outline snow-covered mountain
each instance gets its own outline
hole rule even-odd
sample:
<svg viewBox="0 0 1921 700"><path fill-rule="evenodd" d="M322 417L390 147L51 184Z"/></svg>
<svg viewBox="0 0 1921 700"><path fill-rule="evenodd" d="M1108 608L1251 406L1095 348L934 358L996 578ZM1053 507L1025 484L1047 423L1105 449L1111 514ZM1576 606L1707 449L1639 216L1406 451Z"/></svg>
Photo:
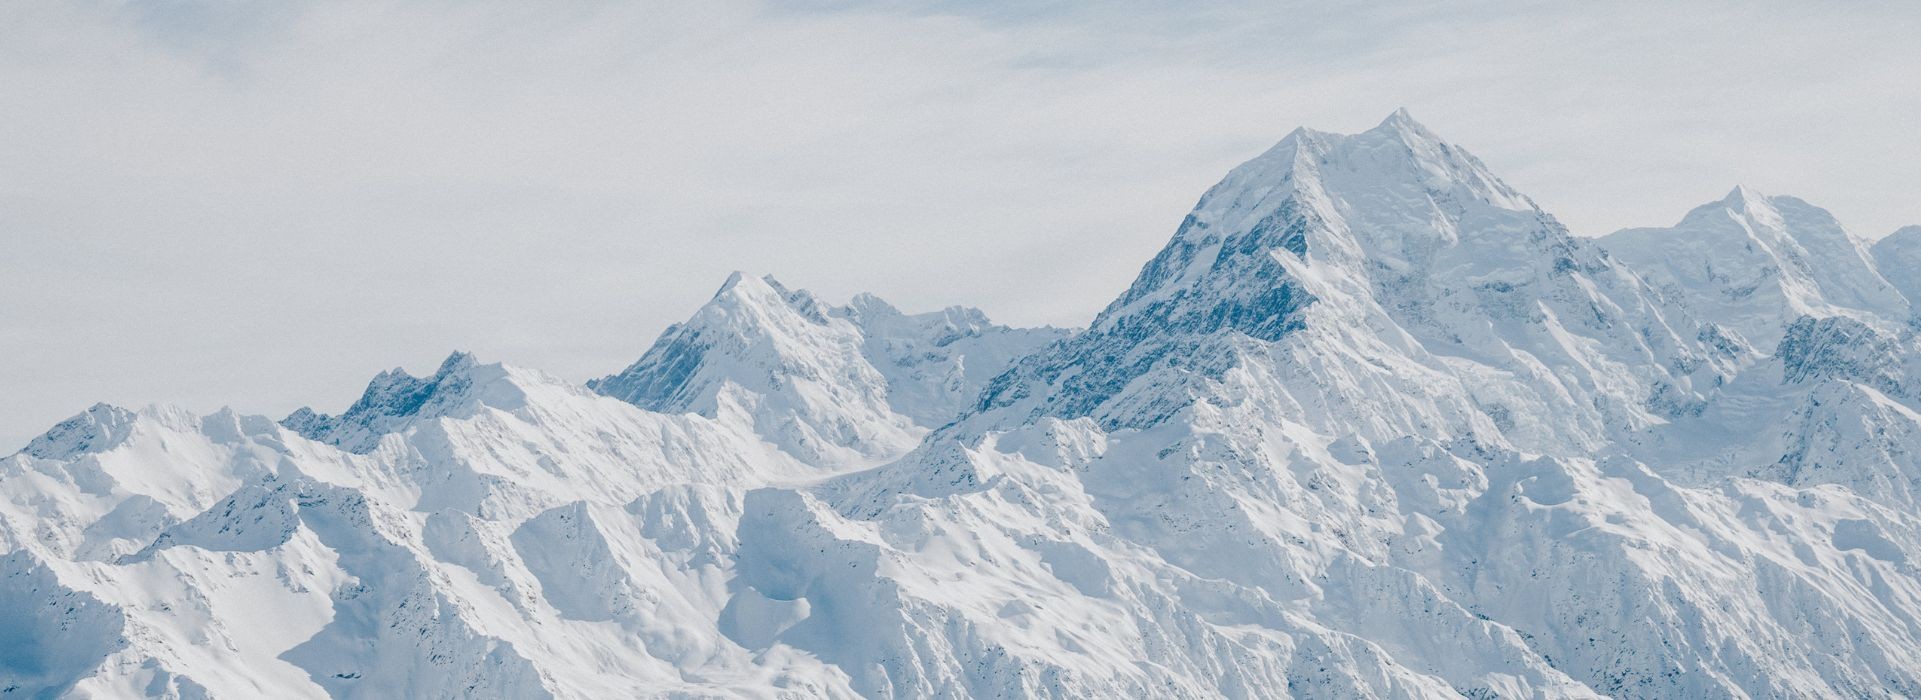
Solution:
<svg viewBox="0 0 1921 700"><path fill-rule="evenodd" d="M1850 234L1827 212L1793 197L1764 195L1739 186L1720 201L1698 206L1672 228L1631 229L1610 234L1602 242L1615 256L1637 270L1662 291L1681 299L1699 314L1731 328L1759 347L1771 347L1780 340L1785 327L1799 316L1850 316L1873 323L1874 319L1906 319L1909 299L1883 276L1869 250L1869 243Z"/></svg>
<svg viewBox="0 0 1921 700"><path fill-rule="evenodd" d="M757 433L803 461L824 466L847 466L895 457L912 447L927 430L948 422L979 393L981 386L1015 359L1066 334L1056 329L1014 329L993 324L979 310L960 307L910 317L872 295L861 295L842 308L826 305L804 290L789 290L771 277L755 278L736 272L689 321L671 326L639 361L618 374L588 382L589 388L654 412L739 416Z"/></svg>
<svg viewBox="0 0 1921 700"><path fill-rule="evenodd" d="M585 385L456 353L425 379L390 370L337 417L305 409L285 418L94 406L0 463L0 613L13 629L0 656L0 687L26 696L291 697L989 697L1912 697L1921 692L1921 342L1909 321L1917 232L1868 247L1811 204L1741 190L1667 228L1580 239L1470 155L1399 112L1360 135L1297 131L1211 188L1141 275L1082 331L1004 328L971 308L908 315L869 295L837 307L768 279L739 275L626 369Z"/></svg>
<svg viewBox="0 0 1921 700"><path fill-rule="evenodd" d="M1921 226L1907 226L1880 240L1870 250L1881 274L1910 301L1921 300ZM1911 304L1911 319L1921 315L1921 302Z"/></svg>

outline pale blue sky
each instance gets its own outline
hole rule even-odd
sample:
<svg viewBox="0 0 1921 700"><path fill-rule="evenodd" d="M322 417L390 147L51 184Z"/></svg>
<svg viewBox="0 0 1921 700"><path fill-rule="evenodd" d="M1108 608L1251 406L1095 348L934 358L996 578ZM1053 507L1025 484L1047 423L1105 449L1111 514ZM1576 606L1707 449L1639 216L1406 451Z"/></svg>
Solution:
<svg viewBox="0 0 1921 700"><path fill-rule="evenodd" d="M0 409L0 453L95 401L281 414L304 403L333 412L352 400L372 373L395 364L425 372L453 348L581 379L617 370L639 355L665 325L686 315L734 268L769 274L836 299L871 290L911 311L969 303L1006 322L1080 324L1127 282L1210 183L1296 126L1359 131L1403 105L1585 235L1669 222L1740 183L1818 203L1868 238L1920 220L1921 140L1913 133L1921 105L1921 4L1911 3L1579 3L1374 4L1357 11L1331 4L991 3L392 3L0 3Z"/></svg>

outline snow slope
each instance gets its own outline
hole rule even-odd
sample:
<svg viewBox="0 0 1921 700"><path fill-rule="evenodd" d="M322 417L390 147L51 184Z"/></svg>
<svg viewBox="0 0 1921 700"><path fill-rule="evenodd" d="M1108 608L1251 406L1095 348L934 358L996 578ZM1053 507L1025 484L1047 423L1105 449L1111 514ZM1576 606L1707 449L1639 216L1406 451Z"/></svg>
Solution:
<svg viewBox="0 0 1921 700"><path fill-rule="evenodd" d="M1921 226L1906 226L1874 244L1870 251L1881 274L1910 301L1921 300Z"/></svg>
<svg viewBox="0 0 1921 700"><path fill-rule="evenodd" d="M1606 248L1665 292L1681 298L1698 313L1726 324L1758 347L1770 348L1779 341L1786 324L1801 316L1849 316L1861 319L1906 319L1909 300L1881 274L1866 242L1851 235L1826 211L1792 197L1763 195L1739 186L1720 201L1698 206L1673 227L1624 230L1601 239Z"/></svg>
<svg viewBox="0 0 1921 700"><path fill-rule="evenodd" d="M588 383L594 390L654 412L748 415L758 433L810 464L844 466L868 463L905 452L930 428L940 426L977 394L982 383L1013 359L1064 334L1053 329L1015 329L994 325L977 309L957 308L909 317L869 294L844 307L829 307L804 290L789 290L771 277L755 278L736 272L690 321L670 327L642 358L623 372Z"/></svg>
<svg viewBox="0 0 1921 700"><path fill-rule="evenodd" d="M869 295L837 307L768 279L738 275L626 370L584 385L456 353L428 378L387 371L337 417L304 409L285 419L95 406L0 462L0 640L0 688L27 696L282 697L1908 697L1921 695L1921 383L1898 242L1867 249L1811 205L1739 191L1669 230L1581 240L1465 151L1399 112L1360 135L1297 131L1211 188L1129 288L1081 331L1006 328L967 308L908 315Z"/></svg>

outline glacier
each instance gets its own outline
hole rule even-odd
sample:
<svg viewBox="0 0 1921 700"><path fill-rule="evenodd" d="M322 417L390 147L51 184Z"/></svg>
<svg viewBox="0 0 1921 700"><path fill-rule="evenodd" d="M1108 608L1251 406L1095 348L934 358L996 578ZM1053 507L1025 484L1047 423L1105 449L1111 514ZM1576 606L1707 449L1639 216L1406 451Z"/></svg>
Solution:
<svg viewBox="0 0 1921 700"><path fill-rule="evenodd" d="M626 368L584 384L455 352L429 376L384 371L339 415L304 408L284 418L96 404L0 462L0 694L34 697L470 697L1863 698L1921 697L1921 226L1869 243L1809 202L1739 188L1668 226L1580 238L1470 154L1400 111L1357 135L1298 129L1208 190L1158 255L1083 329L1007 327L968 307L910 314L868 294L838 306L772 279L739 274Z"/></svg>

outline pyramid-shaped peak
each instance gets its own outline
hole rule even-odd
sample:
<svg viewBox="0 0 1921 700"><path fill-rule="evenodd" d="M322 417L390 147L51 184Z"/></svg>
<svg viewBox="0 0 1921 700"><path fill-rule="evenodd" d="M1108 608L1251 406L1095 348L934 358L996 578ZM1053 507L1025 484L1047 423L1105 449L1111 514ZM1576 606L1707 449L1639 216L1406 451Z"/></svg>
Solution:
<svg viewBox="0 0 1921 700"><path fill-rule="evenodd" d="M1338 148L1341 144L1357 141L1376 141L1385 136L1405 141L1442 143L1442 139L1425 125L1414 118L1406 108L1399 108L1388 115L1373 127L1356 133L1326 131L1306 126L1300 126L1287 133L1282 139L1256 160L1264 159L1279 154L1291 155L1298 149L1305 147L1310 151L1330 150Z"/></svg>
<svg viewBox="0 0 1921 700"><path fill-rule="evenodd" d="M826 324L828 308L810 291L787 287L771 275L756 277L737 271L731 274L708 303L687 322L696 325L706 322L719 322L730 319L729 323L747 322L755 324L779 317L796 314L815 324Z"/></svg>
<svg viewBox="0 0 1921 700"><path fill-rule="evenodd" d="M771 275L754 276L741 271L733 271L726 279L713 296L713 300L758 300L762 301L785 300L797 294L812 297L809 292L789 288Z"/></svg>
<svg viewBox="0 0 1921 700"><path fill-rule="evenodd" d="M1759 220L1778 223L1780 214L1776 206L1776 199L1748 185L1736 185L1723 197L1698 205L1686 213L1675 227L1677 230L1697 228L1703 226L1725 226L1728 220Z"/></svg>
<svg viewBox="0 0 1921 700"><path fill-rule="evenodd" d="M1414 118L1406 108L1402 107L1395 110L1386 117L1371 132L1390 132L1418 136L1428 139L1434 139L1438 138L1427 127Z"/></svg>
<svg viewBox="0 0 1921 700"><path fill-rule="evenodd" d="M746 280L751 278L744 271L738 270L733 270L728 276L715 294L717 296L729 292Z"/></svg>
<svg viewBox="0 0 1921 700"><path fill-rule="evenodd" d="M742 296L746 297L772 295L781 295L787 290L769 274L757 277L738 270L731 272L713 296L717 299L729 296Z"/></svg>
<svg viewBox="0 0 1921 700"><path fill-rule="evenodd" d="M1482 207L1539 215L1535 203L1500 180L1477 157L1435 135L1403 109L1390 114L1378 127L1356 134L1337 134L1299 128L1259 156L1237 167L1205 194L1190 217L1201 226L1183 227L1187 236L1253 227L1290 201L1308 206L1324 216L1334 216L1334 209L1347 210L1357 224L1393 226L1396 222L1432 220L1432 207L1445 206L1441 216L1457 216L1463 206Z"/></svg>
<svg viewBox="0 0 1921 700"><path fill-rule="evenodd" d="M1737 208L1772 207L1772 197L1752 187L1745 185L1736 185L1719 203L1732 208Z"/></svg>
<svg viewBox="0 0 1921 700"><path fill-rule="evenodd" d="M1788 195L1769 194L1748 185L1737 185L1725 196L1719 200L1707 203L1690 212L1690 216L1703 212L1718 213L1723 211L1768 221L1778 222L1785 217L1818 220L1825 226L1840 227L1829 212L1804 200Z"/></svg>

